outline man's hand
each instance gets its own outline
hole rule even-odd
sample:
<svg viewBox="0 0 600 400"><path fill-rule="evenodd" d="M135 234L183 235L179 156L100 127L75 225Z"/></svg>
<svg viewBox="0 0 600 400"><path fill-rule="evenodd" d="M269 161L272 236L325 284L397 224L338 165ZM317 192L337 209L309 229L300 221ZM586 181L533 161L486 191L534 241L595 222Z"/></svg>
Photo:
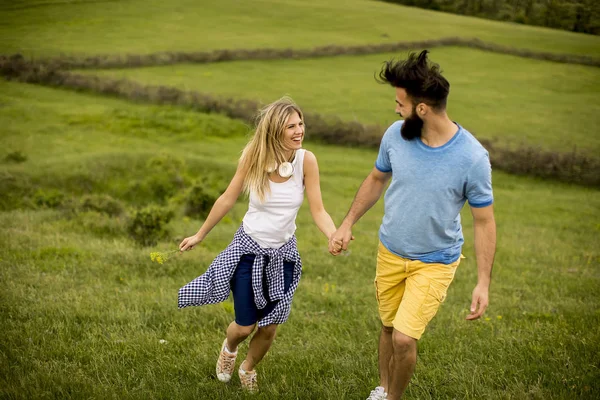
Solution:
<svg viewBox="0 0 600 400"><path fill-rule="evenodd" d="M473 291L472 296L472 301L470 310L470 314L465 318L468 320L475 320L481 317L484 313L487 308L489 303L488 294L489 290L487 285L478 284Z"/></svg>
<svg viewBox="0 0 600 400"><path fill-rule="evenodd" d="M340 254L342 250L342 242L340 241L336 241L331 238L334 236L330 237L328 245L328 249L330 253L331 254L335 256Z"/></svg>
<svg viewBox="0 0 600 400"><path fill-rule="evenodd" d="M343 251L347 251L349 242L354 239L352 235L351 228L344 225L341 225L336 232L331 235L329 241L329 252L335 256L339 255Z"/></svg>

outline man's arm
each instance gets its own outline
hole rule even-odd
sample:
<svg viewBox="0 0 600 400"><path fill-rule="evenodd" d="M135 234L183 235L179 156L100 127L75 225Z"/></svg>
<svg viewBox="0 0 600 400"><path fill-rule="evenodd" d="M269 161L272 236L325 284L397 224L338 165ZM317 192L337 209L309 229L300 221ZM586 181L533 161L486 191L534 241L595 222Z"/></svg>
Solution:
<svg viewBox="0 0 600 400"><path fill-rule="evenodd" d="M360 187L346 216L336 232L330 237L330 252L334 255L338 255L343 250L347 250L349 242L352 238L351 228L380 198L392 174L379 171L376 167L371 172L363 182ZM338 247L341 242L341 249Z"/></svg>
<svg viewBox="0 0 600 400"><path fill-rule="evenodd" d="M494 217L493 206L489 206L479 208L471 207L471 211L474 221L474 240L475 250L478 272L478 283L473 291L470 312L466 319L471 320L478 319L485 311L489 303L489 290L496 245L496 226Z"/></svg>

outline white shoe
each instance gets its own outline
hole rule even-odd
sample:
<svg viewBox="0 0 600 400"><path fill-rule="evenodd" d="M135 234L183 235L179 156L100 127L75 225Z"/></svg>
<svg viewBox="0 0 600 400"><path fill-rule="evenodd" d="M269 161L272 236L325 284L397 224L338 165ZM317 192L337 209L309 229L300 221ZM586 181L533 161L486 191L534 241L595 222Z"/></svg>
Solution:
<svg viewBox="0 0 600 400"><path fill-rule="evenodd" d="M225 339L222 346L216 366L216 374L219 381L224 382L229 382L235 369L235 363L237 354L237 350L235 353L231 353L226 350L227 339Z"/></svg>
<svg viewBox="0 0 600 400"><path fill-rule="evenodd" d="M385 393L384 388L380 386L379 386L372 390L367 400L386 400L387 398L387 393Z"/></svg>
<svg viewBox="0 0 600 400"><path fill-rule="evenodd" d="M241 385L243 389L249 392L254 393L258 391L257 374L255 370L251 371L245 371L243 368L243 361L238 370Z"/></svg>

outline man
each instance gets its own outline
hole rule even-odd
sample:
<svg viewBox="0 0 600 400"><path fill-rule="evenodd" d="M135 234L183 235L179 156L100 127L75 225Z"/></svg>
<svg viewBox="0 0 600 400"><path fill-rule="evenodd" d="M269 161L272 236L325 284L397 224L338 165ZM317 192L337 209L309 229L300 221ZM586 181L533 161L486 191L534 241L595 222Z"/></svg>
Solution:
<svg viewBox="0 0 600 400"><path fill-rule="evenodd" d="M396 94L396 111L404 120L393 123L383 136L375 166L360 187L346 217L329 242L329 250L335 256L346 250L352 237L351 227L377 202L391 177L391 183L385 194L385 212L379 232L379 244L375 282L379 313L382 323L379 345L380 386L371 392L369 399L399 399L408 385L416 364L417 342L445 297L461 258L461 249L464 242L460 220L460 211L468 200L474 222L475 251L478 269L478 282L472 294L472 303L467 320L477 320L488 306L488 293L495 250L496 232L492 202L491 169L488 153L471 134L447 117L446 106L450 84L441 74L439 65L429 62L426 49L419 54L411 53L406 60L385 62L377 81L394 86Z"/></svg>

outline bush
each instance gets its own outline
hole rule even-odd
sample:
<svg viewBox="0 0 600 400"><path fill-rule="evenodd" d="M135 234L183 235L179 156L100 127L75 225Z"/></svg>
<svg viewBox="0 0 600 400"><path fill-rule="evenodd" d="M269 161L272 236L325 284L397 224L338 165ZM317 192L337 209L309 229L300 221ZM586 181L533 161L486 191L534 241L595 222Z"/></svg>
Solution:
<svg viewBox="0 0 600 400"><path fill-rule="evenodd" d="M116 237L123 237L126 233L126 220L119 218L109 218L104 213L92 210L88 210L78 214L73 221L74 224L77 224L77 228L82 230L86 234L91 234L101 237L113 239Z"/></svg>
<svg viewBox="0 0 600 400"><path fill-rule="evenodd" d="M33 196L33 200L34 204L40 207L56 208L60 206L63 202L65 197L63 193L55 189L38 189Z"/></svg>
<svg viewBox="0 0 600 400"><path fill-rule="evenodd" d="M142 189L145 186L150 192L153 199L159 202L162 202L175 194L186 186L187 178L182 174L185 170L185 165L184 161L171 155L165 154L148 159L146 167L149 172L145 180L141 184Z"/></svg>
<svg viewBox="0 0 600 400"><path fill-rule="evenodd" d="M203 219L207 217L214 203L219 196L219 192L205 183L196 183L188 191L185 201L185 208L184 212L186 216Z"/></svg>
<svg viewBox="0 0 600 400"><path fill-rule="evenodd" d="M95 211L101 213L106 214L112 217L122 215L124 211L123 205L118 201L107 195L86 195L81 200L80 208L84 211Z"/></svg>
<svg viewBox="0 0 600 400"><path fill-rule="evenodd" d="M26 161L27 160L27 156L23 153L19 151L14 151L8 154L7 154L5 158L4 157L5 162L14 163L21 163Z"/></svg>
<svg viewBox="0 0 600 400"><path fill-rule="evenodd" d="M153 205L134 211L128 223L128 232L133 239L138 243L142 245L155 245L158 240L166 237L168 233L165 226L172 218L174 215L173 211L163 207Z"/></svg>
<svg viewBox="0 0 600 400"><path fill-rule="evenodd" d="M0 211L5 211L22 208L34 208L30 198L35 188L27 174L16 172L0 171Z"/></svg>

